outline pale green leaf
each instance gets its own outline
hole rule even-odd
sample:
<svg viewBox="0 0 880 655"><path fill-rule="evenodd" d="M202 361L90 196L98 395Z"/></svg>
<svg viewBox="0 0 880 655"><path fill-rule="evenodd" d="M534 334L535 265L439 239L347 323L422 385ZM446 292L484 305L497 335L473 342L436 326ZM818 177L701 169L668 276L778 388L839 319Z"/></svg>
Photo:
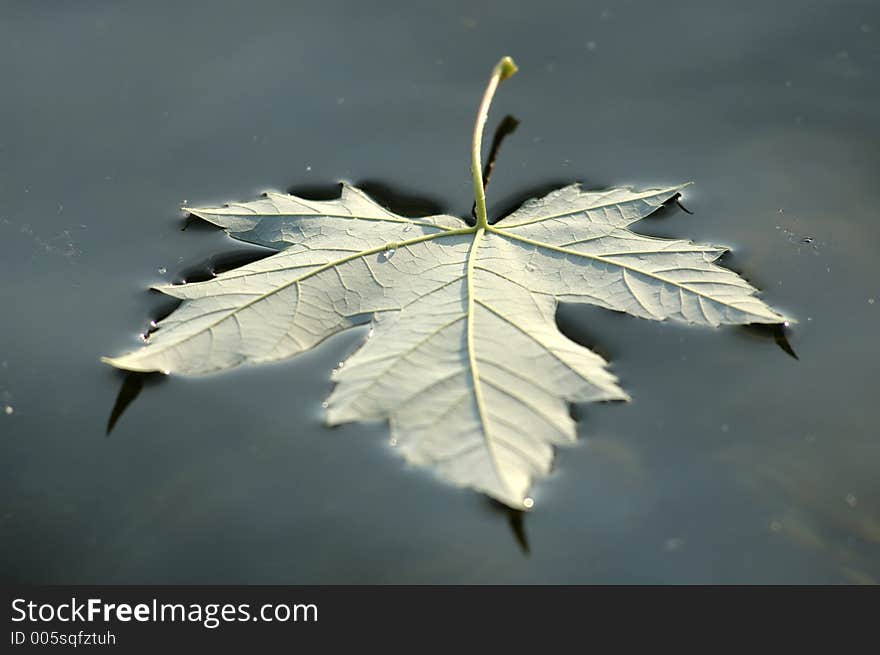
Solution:
<svg viewBox="0 0 880 655"><path fill-rule="evenodd" d="M532 483L550 471L554 445L574 442L577 429L569 413L569 403L629 398L601 357L564 336L554 322L558 301L584 302L646 318L707 325L785 322L786 318L756 297L756 290L736 274L715 263L726 248L638 235L627 228L679 193L682 187L636 192L625 188L587 193L574 184L532 201L494 225L478 229L451 215L412 219L390 213L353 187L345 186L339 200L316 202L274 192L255 202L186 211L227 229L233 237L279 250L275 255L202 282L156 288L185 302L159 325L142 348L106 361L123 369L196 375L295 356L371 314L372 328L362 347L334 372L335 387L326 404L328 424L377 419L390 421L393 442L409 462L434 468L450 482L475 488L513 507L522 508Z"/></svg>

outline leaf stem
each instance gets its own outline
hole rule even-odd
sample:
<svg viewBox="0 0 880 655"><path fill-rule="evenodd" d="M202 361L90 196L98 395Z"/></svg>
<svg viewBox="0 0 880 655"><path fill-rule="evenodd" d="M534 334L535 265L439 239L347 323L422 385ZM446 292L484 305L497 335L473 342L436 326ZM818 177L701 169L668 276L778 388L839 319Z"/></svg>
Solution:
<svg viewBox="0 0 880 655"><path fill-rule="evenodd" d="M490 106L495 93L500 82L510 77L517 72L518 68L510 57L503 57L494 68L480 105L475 123L472 144L472 172L476 209L476 225L477 229L488 227L481 158L482 138Z"/></svg>

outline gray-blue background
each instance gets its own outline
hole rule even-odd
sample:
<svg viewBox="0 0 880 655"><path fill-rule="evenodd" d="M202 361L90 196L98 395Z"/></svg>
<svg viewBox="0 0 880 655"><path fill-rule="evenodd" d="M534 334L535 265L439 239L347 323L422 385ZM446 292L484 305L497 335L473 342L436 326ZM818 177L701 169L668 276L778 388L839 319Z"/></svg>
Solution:
<svg viewBox="0 0 880 655"><path fill-rule="evenodd" d="M880 445L877 426L880 305L878 186L880 167L880 9L876 1L474 2L31 2L3 0L0 11L0 580L47 583L776 582L876 582L880 577ZM184 225L178 206L250 199L265 188L328 191L340 179L370 184L398 207L470 212L469 141L474 112L491 66L504 54L514 55L522 72L499 91L489 129L507 112L523 122L504 145L488 196L495 215L533 190L581 179L588 186L697 182L683 199L694 215L670 210L641 229L733 246L726 262L764 290L766 299L801 320L789 334L800 361L787 356L768 336L741 328L706 330L651 323L584 307L563 307L558 318L568 335L608 356L635 402L577 408L582 438L577 446L559 451L555 473L535 489L536 510L524 518L531 554L523 554L505 514L475 493L445 486L426 471L407 469L388 446L384 424L323 428L320 404L329 390L328 371L357 344L358 334L342 335L293 361L194 380L150 381L108 438L103 433L123 377L97 359L138 345L137 333L170 306L146 287L239 261L250 250L216 230Z"/></svg>

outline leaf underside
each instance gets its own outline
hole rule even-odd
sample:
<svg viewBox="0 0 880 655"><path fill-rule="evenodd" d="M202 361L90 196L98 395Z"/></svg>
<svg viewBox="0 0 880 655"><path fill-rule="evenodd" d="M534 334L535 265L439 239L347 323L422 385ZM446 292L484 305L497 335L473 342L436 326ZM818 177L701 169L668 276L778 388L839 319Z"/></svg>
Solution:
<svg viewBox="0 0 880 655"><path fill-rule="evenodd" d="M531 484L551 469L554 445L574 442L577 428L568 411L568 403L628 399L602 357L562 335L554 318L559 301L588 303L644 318L707 325L785 322L786 318L756 297L756 290L738 275L714 263L726 248L640 235L627 229L681 191L682 186L642 191L620 188L593 193L573 184L530 202L486 230L472 227L459 218L443 215L414 219L392 214L355 188L344 184L340 199L316 202L273 192L254 202L185 211L226 229L233 238L279 250L274 255L202 282L154 287L184 301L135 352L104 360L122 369L200 375L244 364L281 360L313 348L324 339L357 323L363 315L372 315L372 330L361 347L332 375L336 385L325 406L328 424L374 419L389 420L393 442L410 463L432 467L449 481L477 489L515 508L523 508Z"/></svg>

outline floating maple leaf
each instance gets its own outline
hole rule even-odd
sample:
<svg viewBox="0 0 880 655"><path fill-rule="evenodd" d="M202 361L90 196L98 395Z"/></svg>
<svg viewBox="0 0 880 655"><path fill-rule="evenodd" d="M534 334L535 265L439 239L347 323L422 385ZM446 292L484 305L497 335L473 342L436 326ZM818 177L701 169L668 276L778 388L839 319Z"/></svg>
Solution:
<svg viewBox="0 0 880 655"><path fill-rule="evenodd" d="M386 210L356 188L344 185L339 200L313 201L273 192L254 202L186 211L226 229L233 238L277 249L279 253L203 282L155 287L183 301L139 350L105 361L123 369L199 375L244 364L279 360L309 350L331 335L357 324L363 315L372 315L371 337L333 375L336 386L325 405L329 424L372 419L389 419L393 441L409 462L436 468L447 480L475 488L515 508L530 507L530 484L550 471L554 445L574 442L577 433L567 403L629 399L600 356L566 338L554 322L558 301L588 303L653 320L670 319L704 325L783 322L787 319L756 297L756 290L736 274L715 264L726 248L643 236L628 227L680 193L682 186L642 191L620 188L594 192L572 185L531 201L492 226L487 222L480 162L481 137L490 101L499 81L516 71L507 57L494 70L475 125L473 164L477 219L475 226L453 216L406 218Z"/></svg>

